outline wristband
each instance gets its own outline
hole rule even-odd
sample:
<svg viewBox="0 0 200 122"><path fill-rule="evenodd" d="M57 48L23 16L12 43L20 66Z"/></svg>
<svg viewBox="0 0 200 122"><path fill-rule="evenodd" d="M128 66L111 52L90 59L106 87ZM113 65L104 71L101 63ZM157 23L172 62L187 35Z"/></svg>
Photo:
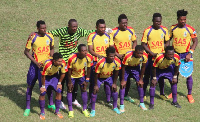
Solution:
<svg viewBox="0 0 200 122"><path fill-rule="evenodd" d="M176 75L174 76L173 77L173 78L177 78L177 75Z"/></svg>
<svg viewBox="0 0 200 122"><path fill-rule="evenodd" d="M155 80L158 78L154 77L152 78Z"/></svg>
<svg viewBox="0 0 200 122"><path fill-rule="evenodd" d="M62 84L60 83L62 82L58 82L58 85Z"/></svg>
<svg viewBox="0 0 200 122"><path fill-rule="evenodd" d="M45 85L42 85L42 88L45 88Z"/></svg>
<svg viewBox="0 0 200 122"><path fill-rule="evenodd" d="M90 78L86 78L86 82L89 82Z"/></svg>
<svg viewBox="0 0 200 122"><path fill-rule="evenodd" d="M194 50L190 49L189 52L189 53L193 54Z"/></svg>

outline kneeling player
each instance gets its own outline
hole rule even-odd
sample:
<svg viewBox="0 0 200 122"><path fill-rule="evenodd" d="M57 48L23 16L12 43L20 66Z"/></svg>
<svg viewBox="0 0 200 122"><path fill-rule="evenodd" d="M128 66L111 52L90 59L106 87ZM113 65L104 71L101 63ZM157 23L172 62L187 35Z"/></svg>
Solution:
<svg viewBox="0 0 200 122"><path fill-rule="evenodd" d="M137 81L136 82L140 99L140 105L139 105L143 110L147 110L147 109L144 104L143 99L144 94L143 87L143 77L145 70L145 68L148 57L147 53L144 52L144 50L143 46L139 45L138 44L135 48L135 51L131 51L127 52L122 62L122 79L120 89L120 110L122 113L125 112L124 105L124 100L125 88L127 80L128 77L133 78ZM140 64L142 63L141 72L140 69Z"/></svg>
<svg viewBox="0 0 200 122"><path fill-rule="evenodd" d="M120 114L121 113L117 107L117 98L118 100L117 86L116 84L118 76L119 71L121 68L121 61L116 57L115 56L115 48L113 47L109 47L106 49L106 53L107 57L105 58L100 59L97 63L95 67L94 85L94 89L92 94L91 97L91 111L90 116L93 117L95 116L95 105L97 97L97 92L98 92L100 87L102 83L106 83L109 84L109 85L112 90L113 105L113 110L118 114Z"/></svg>
<svg viewBox="0 0 200 122"><path fill-rule="evenodd" d="M67 93L67 97L69 112L69 118L73 118L74 116L73 110L72 107L72 93L75 82L76 82L80 85L81 89L81 93L83 104L83 111L82 111L85 116L86 117L90 117L90 115L87 110L87 101L88 97L87 95L87 91L86 91L89 80L91 67L93 65L92 62L93 60L92 55L91 55L87 52L87 48L85 44L80 44L78 47L78 53L74 53L71 55L70 56L68 60L68 81L67 85L68 89ZM85 69L87 66L87 75L85 78Z"/></svg>
<svg viewBox="0 0 200 122"><path fill-rule="evenodd" d="M173 105L178 108L181 108L177 101L177 76L179 69L180 61L179 63L180 58L178 54L174 53L174 49L173 46L168 46L165 48L165 52L164 54L162 53L158 55L154 61L152 69L152 73L153 79L151 80L151 84L149 92L150 92L150 102L149 109L154 109L154 103L155 89L157 81L159 82L163 80L164 79L168 79L171 85L171 87L173 99L172 105Z"/></svg>
<svg viewBox="0 0 200 122"><path fill-rule="evenodd" d="M54 53L53 55L53 59L50 59L45 62L44 68L42 72L42 87L40 89L41 94L40 94L39 98L39 102L41 111L40 115L40 119L44 120L45 118L45 114L44 110L45 106L45 99L46 89L49 87L53 88L53 89L56 93L56 98L55 102L56 108L55 113L59 118L63 118L62 114L59 112L59 108L61 101L61 93L62 87L61 83L64 77L65 77L65 73L67 72L67 67L65 62L62 58L62 55L59 53ZM58 72L60 69L61 71L60 79Z"/></svg>

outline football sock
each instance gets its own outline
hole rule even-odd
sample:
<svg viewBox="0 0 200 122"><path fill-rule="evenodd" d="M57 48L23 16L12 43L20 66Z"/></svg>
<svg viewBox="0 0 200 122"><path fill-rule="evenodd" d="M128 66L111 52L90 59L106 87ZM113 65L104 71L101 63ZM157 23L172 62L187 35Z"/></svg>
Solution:
<svg viewBox="0 0 200 122"><path fill-rule="evenodd" d="M124 100L125 88L124 89L120 89L119 91L120 97L120 105L123 105L124 104Z"/></svg>
<svg viewBox="0 0 200 122"><path fill-rule="evenodd" d="M97 97L97 94L94 95L92 92L91 97L91 109L94 110L95 110L95 105Z"/></svg>
<svg viewBox="0 0 200 122"><path fill-rule="evenodd" d="M44 112L45 104L45 100L39 100L40 108L41 109L41 113L46 113Z"/></svg>
<svg viewBox="0 0 200 122"><path fill-rule="evenodd" d="M172 84L171 87L173 100L174 103L177 102L177 84Z"/></svg>
<svg viewBox="0 0 200 122"><path fill-rule="evenodd" d="M117 102L118 96L118 92L112 92L113 104L113 109L117 107Z"/></svg>
<svg viewBox="0 0 200 122"><path fill-rule="evenodd" d="M155 87L157 86L152 87L151 85L149 90L150 94L150 104L152 104L153 106L154 102L155 91Z"/></svg>
<svg viewBox="0 0 200 122"><path fill-rule="evenodd" d="M87 102L88 96L87 95L87 91L85 92L81 92L81 95L83 103L83 112L86 108L87 110Z"/></svg>
<svg viewBox="0 0 200 122"><path fill-rule="evenodd" d="M56 108L55 113L58 113L59 111L61 100L57 100L56 98L55 103Z"/></svg>
<svg viewBox="0 0 200 122"><path fill-rule="evenodd" d="M27 88L26 97L26 109L30 109L30 104L32 92L32 88L27 87L29 88Z"/></svg>
<svg viewBox="0 0 200 122"><path fill-rule="evenodd" d="M106 83L104 83L104 89L106 96L107 102L110 102L111 92L110 86Z"/></svg>
<svg viewBox="0 0 200 122"><path fill-rule="evenodd" d="M72 106L72 93L68 92L67 93L67 97L68 107L69 111L73 111Z"/></svg>
<svg viewBox="0 0 200 122"><path fill-rule="evenodd" d="M144 93L143 88L142 88L138 86L138 89L137 87L140 99L140 103L144 103L143 102Z"/></svg>
<svg viewBox="0 0 200 122"><path fill-rule="evenodd" d="M191 76L187 78L187 84L188 94L190 95L192 92L193 81L192 76Z"/></svg>

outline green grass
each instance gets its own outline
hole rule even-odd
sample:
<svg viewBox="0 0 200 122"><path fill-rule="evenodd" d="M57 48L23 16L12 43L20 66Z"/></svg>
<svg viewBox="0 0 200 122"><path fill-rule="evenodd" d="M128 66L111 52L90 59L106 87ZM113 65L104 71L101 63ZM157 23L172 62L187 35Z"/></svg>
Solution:
<svg viewBox="0 0 200 122"><path fill-rule="evenodd" d="M45 20L48 30L51 30L66 26L69 19L74 18L78 20L79 26L85 29L95 29L95 24L98 19L102 18L106 20L107 27L113 28L117 26L117 18L119 14L124 13L128 16L129 22L129 26L132 26L135 30L138 38L137 38L139 45L144 29L152 24L152 13L159 12L163 15L163 20L162 24L168 28L173 24L177 23L176 16L176 10L185 8L184 9L188 10L187 23L191 25L196 29L198 36L200 35L199 31L200 12L199 7L200 1L194 0L175 0L177 1L169 0L115 0L103 0L99 1L95 0L53 0L49 1L45 0L1 0L0 13L1 17L0 22L0 63L0 80L1 78L0 87L0 115L1 121L38 121L40 111L38 102L39 92L38 84L35 85L31 103L31 112L29 117L24 117L23 114L25 107L26 77L30 61L23 53L28 35L32 32L37 31L35 25L37 20ZM67 118L67 111L62 111L65 121L198 121L200 113L199 110L200 104L199 92L200 84L198 84L200 63L198 63L200 59L197 52L200 51L200 46L198 45L194 55L194 64L195 62L193 77L194 82L193 89L193 95L195 99L195 104L189 104L186 98L187 90L185 81L182 77L178 85L178 100L182 108L178 109L170 105L171 100L167 101L164 101L158 98L159 90L157 87L155 102L155 109L151 111L142 111L138 106L139 103L137 90L134 82L132 82L131 89L129 95L135 99L135 104L132 104L125 101L126 113L117 116L105 103L105 97L103 89L101 87L96 106L96 116L93 118L85 118L79 109L75 108L75 118L71 119ZM59 119L54 115L52 111L45 109L46 113L46 121L58 121ZM165 89L165 93L167 94L171 93L169 84L167 81ZM55 38L56 47L56 51L58 51L58 38ZM86 38L81 38L79 43L86 43ZM149 101L149 95L147 98L146 104L148 107ZM81 101L80 93L77 100ZM67 104L65 99L65 104Z"/></svg>

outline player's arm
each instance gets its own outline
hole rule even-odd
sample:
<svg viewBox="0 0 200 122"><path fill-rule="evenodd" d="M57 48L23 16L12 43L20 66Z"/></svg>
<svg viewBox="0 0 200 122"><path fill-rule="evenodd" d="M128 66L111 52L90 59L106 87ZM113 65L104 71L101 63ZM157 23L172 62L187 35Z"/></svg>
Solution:
<svg viewBox="0 0 200 122"><path fill-rule="evenodd" d="M179 70L179 66L175 66L174 71L174 75L172 80L172 84L176 84L177 82L177 77Z"/></svg>
<svg viewBox="0 0 200 122"><path fill-rule="evenodd" d="M170 46L170 40L166 41L165 42L164 48L165 47Z"/></svg>
<svg viewBox="0 0 200 122"><path fill-rule="evenodd" d="M126 80L125 82L124 77L126 65L122 64L121 73L122 71L121 75L122 79L121 84L121 89L125 88L126 84Z"/></svg>
<svg viewBox="0 0 200 122"><path fill-rule="evenodd" d="M72 69L70 68L68 68L68 85L67 83L68 88L68 92L72 92L73 90L73 84L71 80L71 73Z"/></svg>
<svg viewBox="0 0 200 122"><path fill-rule="evenodd" d="M186 57L186 61L189 61L191 57L191 56L195 49L198 43L198 41L197 37L193 38L192 37L192 41L193 43L189 52Z"/></svg>
<svg viewBox="0 0 200 122"><path fill-rule="evenodd" d="M153 53L147 46L145 42L142 42L142 46L144 47L145 51L154 57L158 56L157 55L157 53Z"/></svg>
<svg viewBox="0 0 200 122"><path fill-rule="evenodd" d="M144 85L143 78L145 72L146 64L147 63L142 63L141 69L139 82L137 82L138 86L141 86L139 87L143 88L143 83Z"/></svg>
<svg viewBox="0 0 200 122"><path fill-rule="evenodd" d="M95 32L95 30L87 30L80 28L81 33L81 37L85 37L89 36L90 33Z"/></svg>
<svg viewBox="0 0 200 122"><path fill-rule="evenodd" d="M114 77L112 87L112 91L115 92L117 91L117 85L116 85L119 72L119 70L114 70L114 75L113 73Z"/></svg>
<svg viewBox="0 0 200 122"><path fill-rule="evenodd" d="M94 52L94 50L93 45L88 45L88 47L90 54L99 58L99 59L102 58L104 57Z"/></svg>
<svg viewBox="0 0 200 122"><path fill-rule="evenodd" d="M55 37L60 37L65 33L67 33L67 29L65 28L60 28L58 29L50 31L46 31L49 33L50 33Z"/></svg>
<svg viewBox="0 0 200 122"><path fill-rule="evenodd" d="M41 94L42 93L46 91L45 85L45 81L46 77L45 75L42 75L42 80L41 78L42 86L40 89Z"/></svg>
<svg viewBox="0 0 200 122"><path fill-rule="evenodd" d="M50 56L53 56L54 52L54 46L50 45Z"/></svg>
<svg viewBox="0 0 200 122"><path fill-rule="evenodd" d="M30 52L30 49L26 48L25 47L24 53L27 57L28 58L40 68L42 67L42 63L38 63L31 55L29 52Z"/></svg>
<svg viewBox="0 0 200 122"><path fill-rule="evenodd" d="M153 77L151 83L152 86L155 87L157 82L156 73L156 67L152 66L152 75Z"/></svg>
<svg viewBox="0 0 200 122"><path fill-rule="evenodd" d="M135 41L131 41L133 42L132 45L132 49L135 50L135 48L137 45L137 40L133 40Z"/></svg>
<svg viewBox="0 0 200 122"><path fill-rule="evenodd" d="M99 73L95 73L94 80L94 89L93 94L99 93L98 92L99 90L97 82L98 76Z"/></svg>

